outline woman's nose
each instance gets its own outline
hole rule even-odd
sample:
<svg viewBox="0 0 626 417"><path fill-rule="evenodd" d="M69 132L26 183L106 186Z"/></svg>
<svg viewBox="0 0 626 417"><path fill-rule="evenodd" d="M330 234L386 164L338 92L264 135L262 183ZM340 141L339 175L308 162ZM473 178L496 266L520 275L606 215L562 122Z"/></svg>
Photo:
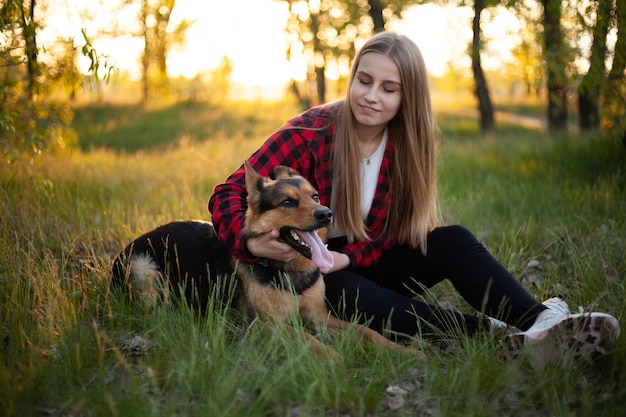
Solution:
<svg viewBox="0 0 626 417"><path fill-rule="evenodd" d="M377 95L378 97L377 90L377 89L373 88L370 88L365 96L365 99L370 102L373 102L377 101Z"/></svg>

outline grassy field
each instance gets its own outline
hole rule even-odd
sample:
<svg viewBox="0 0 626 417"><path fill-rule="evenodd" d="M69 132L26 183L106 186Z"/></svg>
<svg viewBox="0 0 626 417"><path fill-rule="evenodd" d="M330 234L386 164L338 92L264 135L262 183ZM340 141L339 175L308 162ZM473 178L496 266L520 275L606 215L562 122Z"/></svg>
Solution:
<svg viewBox="0 0 626 417"><path fill-rule="evenodd" d="M223 311L203 316L176 302L148 311L131 304L108 288L110 259L139 233L171 219L208 218L206 204L214 185L225 178L272 130L298 111L290 105L219 108L197 104L182 104L160 109L142 110L135 107L100 106L77 109L75 128L81 140L80 149L60 155L45 155L35 164L0 167L0 416L564 416L621 416L626 398L626 337L622 335L614 351L593 365L570 362L565 351L560 359L544 367L533 366L530 353L512 360L504 358L496 338L490 334L473 337L449 337L439 346L414 341L425 350L424 358L365 345L352 334L319 335L340 353L341 361L311 357L308 347ZM439 171L442 209L447 223L460 223L474 231L496 257L539 299L561 293L573 307L595 308L612 313L624 324L626 267L626 153L617 140L585 135L553 136L503 123L500 133L485 138L475 131L476 120L439 112L442 135ZM466 309L447 283L434 288L431 301Z"/></svg>

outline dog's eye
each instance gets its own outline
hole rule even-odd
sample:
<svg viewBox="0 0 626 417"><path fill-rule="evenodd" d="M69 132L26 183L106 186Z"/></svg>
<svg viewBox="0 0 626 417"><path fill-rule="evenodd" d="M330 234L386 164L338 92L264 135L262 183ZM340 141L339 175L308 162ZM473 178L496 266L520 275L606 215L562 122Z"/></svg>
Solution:
<svg viewBox="0 0 626 417"><path fill-rule="evenodd" d="M298 201L294 199L290 198L286 198L288 199L283 200L281 204L282 206L290 208L291 207L297 207L298 203Z"/></svg>
<svg viewBox="0 0 626 417"><path fill-rule="evenodd" d="M316 193L312 195L312 198L314 201L319 203L320 199L319 195L320 194Z"/></svg>

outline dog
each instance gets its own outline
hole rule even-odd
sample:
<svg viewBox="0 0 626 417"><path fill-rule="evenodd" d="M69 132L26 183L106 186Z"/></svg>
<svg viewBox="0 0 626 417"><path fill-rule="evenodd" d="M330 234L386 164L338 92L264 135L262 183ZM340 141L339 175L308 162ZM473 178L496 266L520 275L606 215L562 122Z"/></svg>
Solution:
<svg viewBox="0 0 626 417"><path fill-rule="evenodd" d="M332 267L332 257L319 235L325 236L325 230L332 222L332 211L320 203L318 194L314 187L294 170L285 166L276 166L272 177L263 177L245 161L245 178L248 206L245 219L245 233L252 238L275 229L280 230L280 239L298 251L298 256L286 263L265 259L255 263L249 263L238 260L220 243L211 223L200 221L176 221L161 226L142 235L131 242L114 259L112 265L113 282L129 290L131 296L148 305L169 297L172 290L205 307L216 287L233 288L222 301L235 307L249 316L257 317L272 328L283 323L291 334L295 334L295 328L287 324L290 317L299 314L306 326L318 331L325 324L328 329L343 330L351 328L363 339L374 344L396 349L406 349L367 327L342 320L330 314L325 303L325 288L320 267ZM317 356L325 350L335 359L337 355L333 349L323 344L309 332L301 332Z"/></svg>

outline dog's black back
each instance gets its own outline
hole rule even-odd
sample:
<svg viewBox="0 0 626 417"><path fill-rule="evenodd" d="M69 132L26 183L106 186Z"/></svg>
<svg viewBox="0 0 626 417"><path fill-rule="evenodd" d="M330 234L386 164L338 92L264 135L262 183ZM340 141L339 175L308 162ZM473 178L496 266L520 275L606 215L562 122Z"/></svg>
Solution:
<svg viewBox="0 0 626 417"><path fill-rule="evenodd" d="M113 261L112 267L113 283L126 287L129 272L128 265L132 265L133 257L148 254L156 263L160 274L169 279L170 285L173 291L178 291L180 285L185 291L184 297L188 300L199 303L202 308L206 307L209 297L214 293L216 282L225 287L220 289L226 297L229 290L228 285L237 285L233 273L230 252L220 244L211 223L199 221L174 221L158 227L140 236L131 242Z"/></svg>

